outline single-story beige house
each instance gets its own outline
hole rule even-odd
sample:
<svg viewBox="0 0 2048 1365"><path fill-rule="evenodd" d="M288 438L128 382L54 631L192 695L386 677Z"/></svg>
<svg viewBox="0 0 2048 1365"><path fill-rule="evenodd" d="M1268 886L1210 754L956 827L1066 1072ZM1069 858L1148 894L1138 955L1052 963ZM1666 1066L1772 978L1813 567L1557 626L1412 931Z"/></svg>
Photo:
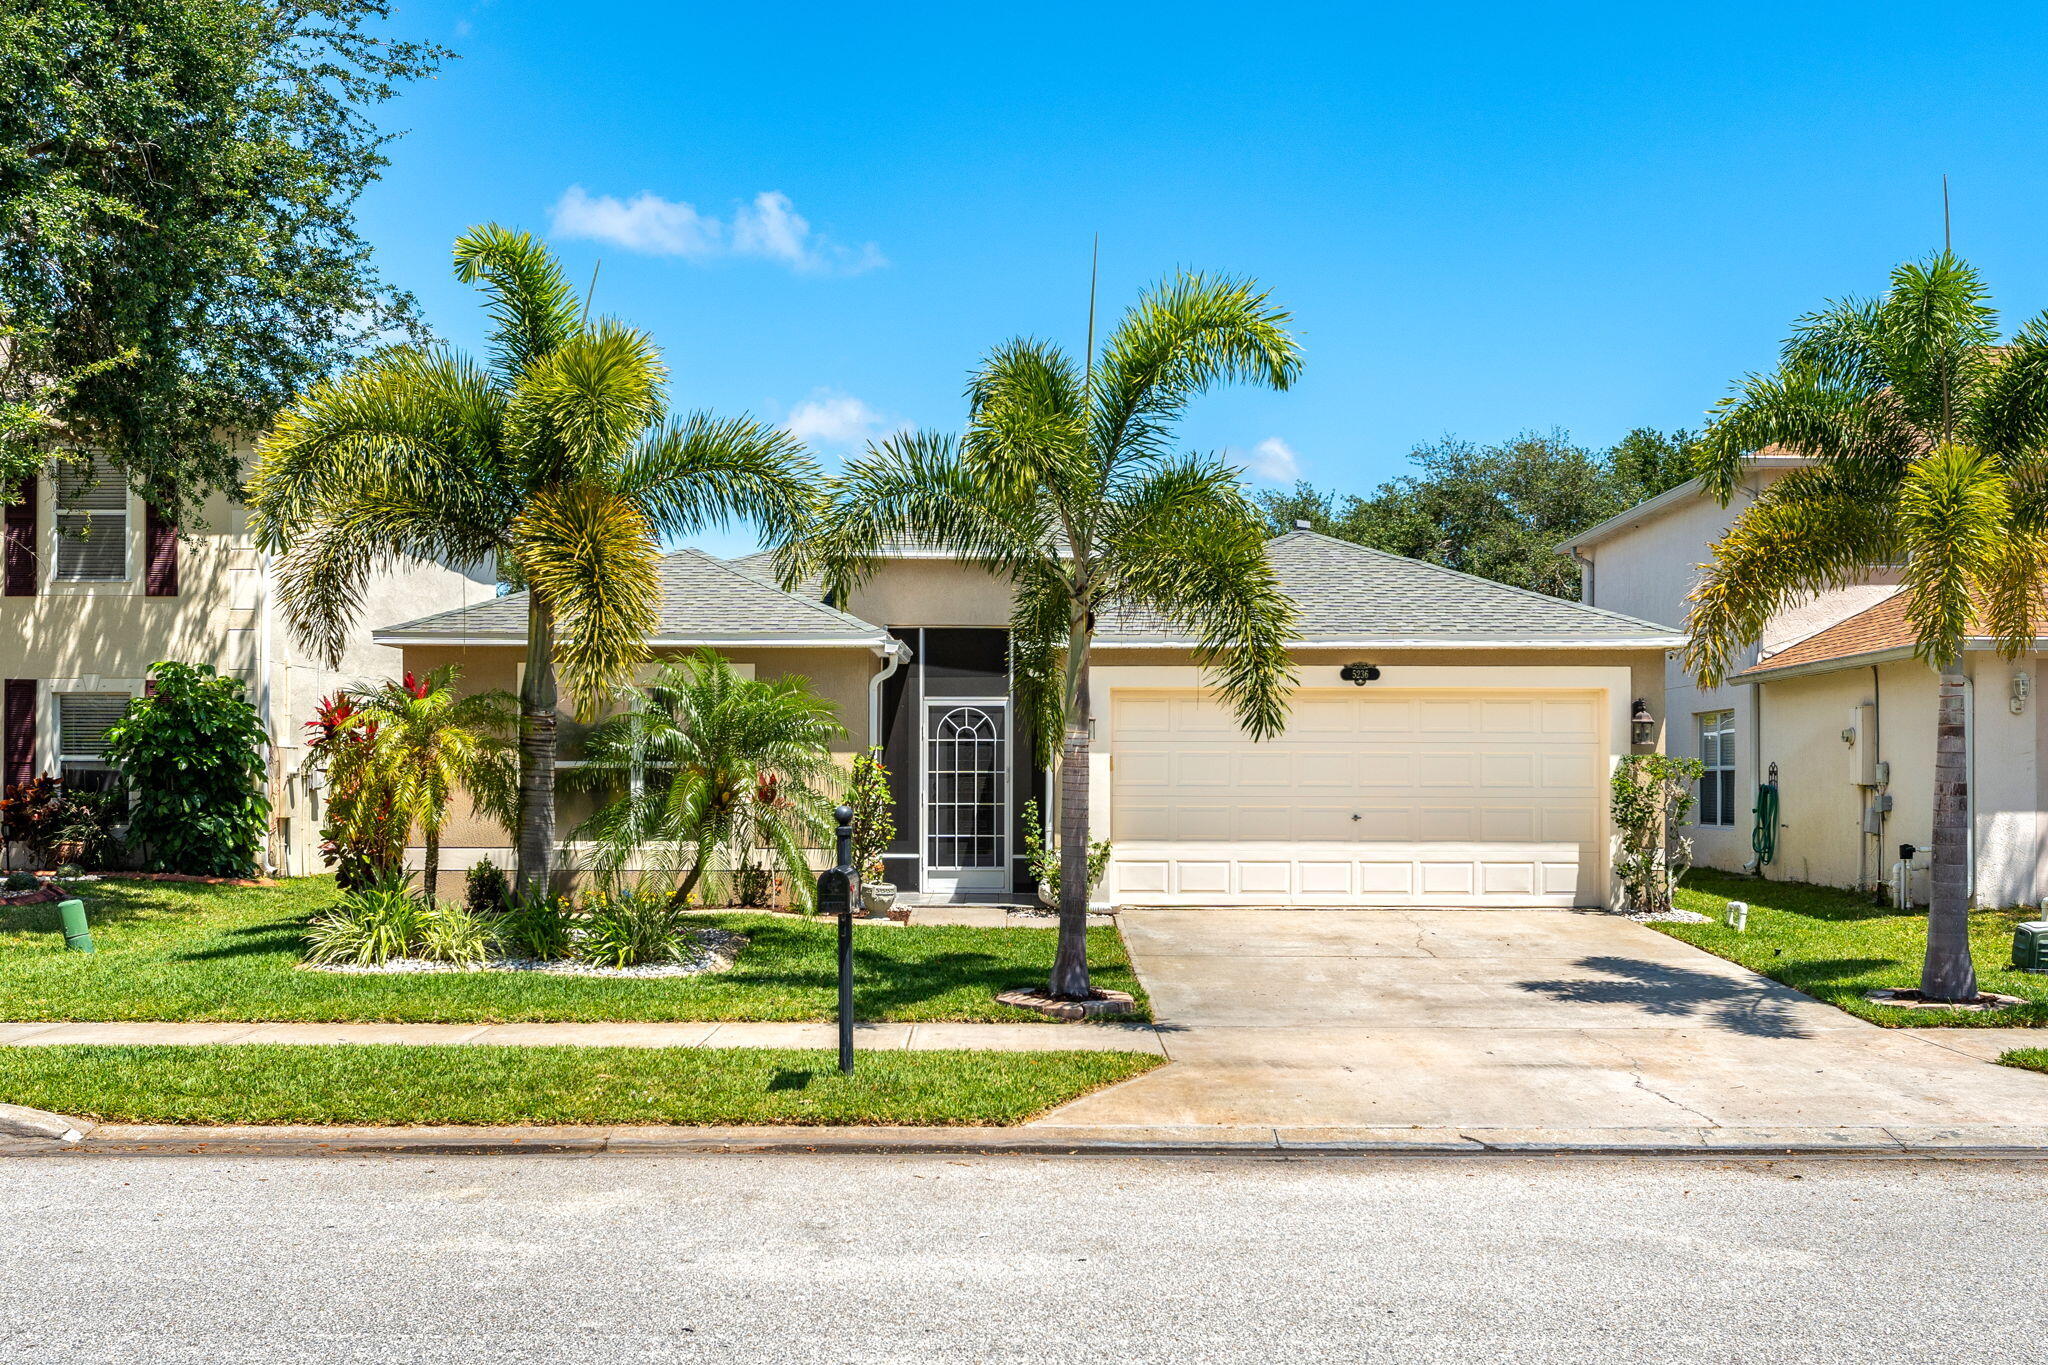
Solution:
<svg viewBox="0 0 2048 1365"><path fill-rule="evenodd" d="M1104 623L1093 663L1095 834L1116 844L1101 899L1121 905L1566 906L1609 902L1608 778L1640 707L1661 716L1665 653L1680 642L1668 627L1516 589L1300 530L1270 540L1271 563L1299 608L1296 690L1285 735L1255 744L1206 692L1187 631L1139 613ZM845 756L879 745L897 798L899 839L886 858L892 881L920 898L1001 899L1031 891L1021 843L1021 807L1049 790L1015 709L1008 660L1009 587L983 570L942 552L899 546L841 610L771 583L762 556L727 562L691 549L664 558L657 655L710 646L755 676L801 675L839 708ZM526 606L515 594L375 631L415 671L456 663L467 687L518 687ZM504 831L470 816L445 831L442 862L454 875L484 856L508 867L513 853ZM562 763L575 765L581 731L565 713ZM562 810L565 840L579 815L571 797Z"/></svg>

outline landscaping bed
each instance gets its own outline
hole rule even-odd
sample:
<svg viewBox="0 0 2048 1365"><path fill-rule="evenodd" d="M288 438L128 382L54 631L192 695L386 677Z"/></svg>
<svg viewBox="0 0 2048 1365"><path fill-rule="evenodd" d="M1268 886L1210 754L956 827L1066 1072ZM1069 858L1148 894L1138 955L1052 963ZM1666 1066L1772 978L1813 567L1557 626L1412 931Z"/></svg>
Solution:
<svg viewBox="0 0 2048 1365"><path fill-rule="evenodd" d="M672 1021L821 1020L835 1016L835 924L829 920L760 913L713 914L693 919L745 937L748 943L728 970L678 978L620 979L537 972L341 973L301 970L308 920L336 903L332 879L308 877L265 888L125 881L100 882L85 895L97 953L65 953L54 905L0 907L0 1020L180 1020L354 1022ZM996 992L1045 980L1056 942L1053 929L912 926L856 925L856 1011L863 1021L1040 1021L1044 1016L995 1003ZM1089 930L1097 986L1134 993L1140 1020L1150 1013L1114 926Z"/></svg>
<svg viewBox="0 0 2048 1365"><path fill-rule="evenodd" d="M895 1051L860 1054L852 1077L837 1073L835 1053L819 1050L353 1045L329 1045L0 1047L0 1093L11 1102L100 1121L174 1124L473 1125L639 1124L718 1125L1001 1125L1018 1123L1094 1089L1142 1074L1164 1060L1151 1054L1113 1051L1036 1052Z"/></svg>
<svg viewBox="0 0 2048 1365"><path fill-rule="evenodd" d="M1925 910L1902 913L1845 890L1698 870L1690 874L1676 896L1676 905L1709 916L1709 923L1654 922L1650 927L1738 963L1874 1023L1895 1027L2048 1027L2048 978L2011 969L2012 927L2035 912L1985 909L1970 915L1973 955L1981 990L2019 998L2022 1003L1998 1009L1972 1010L1913 1009L1866 1000L1870 990L1917 987L1926 937ZM1748 930L1739 933L1722 923L1729 900L1749 902Z"/></svg>

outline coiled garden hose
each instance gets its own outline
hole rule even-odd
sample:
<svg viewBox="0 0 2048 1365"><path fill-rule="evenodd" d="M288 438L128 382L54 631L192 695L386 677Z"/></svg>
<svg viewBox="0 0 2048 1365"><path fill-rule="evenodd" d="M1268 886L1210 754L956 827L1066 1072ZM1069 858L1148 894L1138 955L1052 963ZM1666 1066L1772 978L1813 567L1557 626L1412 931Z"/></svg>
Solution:
<svg viewBox="0 0 2048 1365"><path fill-rule="evenodd" d="M1765 782L1758 787L1754 811L1755 821L1752 837L1752 846L1759 868L1773 864L1776 855L1779 821L1779 791L1776 782Z"/></svg>

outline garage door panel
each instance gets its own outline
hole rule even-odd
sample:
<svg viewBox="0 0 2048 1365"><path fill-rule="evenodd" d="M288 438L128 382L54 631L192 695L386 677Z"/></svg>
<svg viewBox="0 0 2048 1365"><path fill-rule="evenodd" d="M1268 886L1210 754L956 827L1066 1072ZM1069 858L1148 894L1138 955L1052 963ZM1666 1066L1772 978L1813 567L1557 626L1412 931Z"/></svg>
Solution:
<svg viewBox="0 0 2048 1365"><path fill-rule="evenodd" d="M1594 693L1394 693L1345 689L1297 693L1287 733L1263 744L1249 741L1228 709L1194 694L1118 693L1113 701L1111 827L1118 851L1110 885L1131 904L1567 905L1592 901L1602 887L1607 704Z"/></svg>

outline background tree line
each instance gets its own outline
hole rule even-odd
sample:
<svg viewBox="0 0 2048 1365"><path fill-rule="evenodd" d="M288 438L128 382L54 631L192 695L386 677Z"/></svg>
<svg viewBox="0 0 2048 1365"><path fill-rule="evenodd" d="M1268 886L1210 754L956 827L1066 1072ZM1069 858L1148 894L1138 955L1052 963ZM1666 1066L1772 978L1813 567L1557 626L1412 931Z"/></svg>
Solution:
<svg viewBox="0 0 2048 1365"><path fill-rule="evenodd" d="M1525 432L1499 444L1479 444L1447 436L1410 452L1416 471L1390 480L1369 494L1338 495L1298 481L1290 491L1265 491L1258 500L1275 533L1304 521L1320 533L1566 599L1580 597L1580 574L1575 562L1554 552L1559 541L1691 477L1695 434L1638 427L1605 452L1575 445L1564 431Z"/></svg>

